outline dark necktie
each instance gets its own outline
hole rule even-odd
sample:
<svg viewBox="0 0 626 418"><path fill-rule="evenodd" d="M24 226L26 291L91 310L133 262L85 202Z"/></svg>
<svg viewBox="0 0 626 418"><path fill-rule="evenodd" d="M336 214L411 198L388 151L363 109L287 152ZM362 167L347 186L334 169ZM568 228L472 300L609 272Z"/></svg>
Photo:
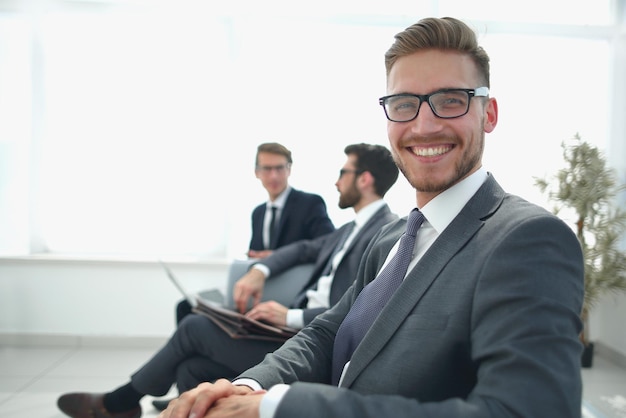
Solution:
<svg viewBox="0 0 626 418"><path fill-rule="evenodd" d="M332 383L337 385L345 364L349 361L354 351L380 312L403 281L407 271L412 255L417 231L424 219L423 214L415 208L408 217L406 232L402 235L397 252L380 274L361 291L339 328L335 340L333 352Z"/></svg>
<svg viewBox="0 0 626 418"><path fill-rule="evenodd" d="M275 242L276 238L276 217L277 207L275 206L271 206L271 214L269 228L269 248L267 249L274 249L276 244Z"/></svg>
<svg viewBox="0 0 626 418"><path fill-rule="evenodd" d="M334 248L326 263L324 268L313 285L309 287L299 294L294 302L291 306L299 308L306 308L308 302L307 291L310 290L317 290L318 283L320 278L331 274L332 270L332 262L336 255L344 246L348 238L351 234L356 226L354 220L346 225L342 232L342 234Z"/></svg>

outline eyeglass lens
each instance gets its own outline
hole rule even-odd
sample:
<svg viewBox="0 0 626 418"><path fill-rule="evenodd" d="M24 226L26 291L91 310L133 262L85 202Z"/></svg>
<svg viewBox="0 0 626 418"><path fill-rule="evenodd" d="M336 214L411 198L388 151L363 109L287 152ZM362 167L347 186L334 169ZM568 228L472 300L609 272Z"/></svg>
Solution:
<svg viewBox="0 0 626 418"><path fill-rule="evenodd" d="M360 174L363 172L358 170L344 169L340 169L339 174L339 178L343 177L346 174L351 173Z"/></svg>
<svg viewBox="0 0 626 418"><path fill-rule="evenodd" d="M257 170L263 173L267 173L268 175L271 171L275 171L279 174L283 173L287 170L288 166L286 165L277 165L275 166L257 166Z"/></svg>
<svg viewBox="0 0 626 418"><path fill-rule="evenodd" d="M431 109L435 115L444 118L452 118L461 116L468 112L470 96L467 91L459 90L438 92L428 96L428 102ZM400 95L387 98L384 103L385 109L388 116L391 120L398 121L408 121L414 119L418 113L422 102L422 98L412 95Z"/></svg>

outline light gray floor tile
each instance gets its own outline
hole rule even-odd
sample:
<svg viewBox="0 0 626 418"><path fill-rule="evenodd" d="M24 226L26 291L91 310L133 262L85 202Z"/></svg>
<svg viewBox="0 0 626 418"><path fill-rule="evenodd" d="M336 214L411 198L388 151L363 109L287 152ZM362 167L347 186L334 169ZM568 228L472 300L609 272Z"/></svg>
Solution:
<svg viewBox="0 0 626 418"><path fill-rule="evenodd" d="M86 377L82 376L78 377L52 377L46 376L29 384L24 392L31 393L52 393L58 395L69 392L108 392L128 382L129 381L115 377Z"/></svg>
<svg viewBox="0 0 626 418"><path fill-rule="evenodd" d="M109 378L81 378L76 379L44 378L30 385L26 391L13 394L4 392L0 392L0 407L2 411L0 416L15 418L68 418L60 412L56 406L56 401L62 393L75 391L102 392L115 387L119 382ZM151 401L156 398L146 396L141 402L144 417L158 417L158 411L152 406Z"/></svg>
<svg viewBox="0 0 626 418"><path fill-rule="evenodd" d="M74 349L62 348L47 348L25 347L0 347L0 377L7 376L28 376L32 377L37 376L58 364L71 355Z"/></svg>
<svg viewBox="0 0 626 418"><path fill-rule="evenodd" d="M25 389L28 385L33 383L37 379L33 377L17 376L6 377L4 376L0 376L0 399L2 399L4 393L11 394Z"/></svg>
<svg viewBox="0 0 626 418"><path fill-rule="evenodd" d="M583 394L586 404L590 410L594 411L598 417L617 418L626 418L626 370L596 355L593 367L582 370L583 382Z"/></svg>
<svg viewBox="0 0 626 418"><path fill-rule="evenodd" d="M155 349L137 348L125 349L88 347L78 348L23 348L1 347L0 353L0 416L15 418L67 418L56 408L56 400L62 393L76 391L99 392L109 391L127 382L131 373L146 362L154 353ZM583 418L626 418L626 369L596 356L593 368L582 370L584 402L582 406ZM151 405L152 397L145 397L142 401L143 417L155 417L159 414ZM173 388L165 398L171 398L176 392Z"/></svg>
<svg viewBox="0 0 626 418"><path fill-rule="evenodd" d="M92 376L117 377L127 380L129 376L146 362L154 355L155 351L151 349L129 349L125 350L115 349L106 349L84 348L73 353L49 371L48 376L61 377L66 377L70 376L77 377L81 376L88 377Z"/></svg>
<svg viewBox="0 0 626 418"><path fill-rule="evenodd" d="M22 418L34 417L41 418L68 418L56 408L56 395L52 393L22 393L7 400L0 405L3 417Z"/></svg>

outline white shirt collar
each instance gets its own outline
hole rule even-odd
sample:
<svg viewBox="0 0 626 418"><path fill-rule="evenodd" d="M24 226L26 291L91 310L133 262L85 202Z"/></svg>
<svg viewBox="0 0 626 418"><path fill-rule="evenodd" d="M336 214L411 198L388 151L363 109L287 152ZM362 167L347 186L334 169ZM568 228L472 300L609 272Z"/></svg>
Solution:
<svg viewBox="0 0 626 418"><path fill-rule="evenodd" d="M288 185L284 191L273 201L268 200L266 203L267 207L275 206L279 209L282 209L285 205L287 199L292 189L291 186Z"/></svg>
<svg viewBox="0 0 626 418"><path fill-rule="evenodd" d="M354 220L356 228L360 228L367 223L374 214L382 207L386 204L382 199L373 202L360 209Z"/></svg>
<svg viewBox="0 0 626 418"><path fill-rule="evenodd" d="M436 231L440 235L445 229L460 212L466 204L482 185L488 177L487 171L481 167L477 171L453 186L438 195L420 209L428 222Z"/></svg>

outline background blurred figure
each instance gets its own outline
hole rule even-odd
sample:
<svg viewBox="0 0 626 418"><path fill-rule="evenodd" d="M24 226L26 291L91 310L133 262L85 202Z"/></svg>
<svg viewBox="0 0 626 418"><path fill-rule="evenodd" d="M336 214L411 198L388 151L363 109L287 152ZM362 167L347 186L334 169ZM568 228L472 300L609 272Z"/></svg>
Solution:
<svg viewBox="0 0 626 418"><path fill-rule="evenodd" d="M291 173L292 159L291 151L279 143L263 143L258 146L255 164L255 175L261 182L268 194L268 201L256 207L252 214L252 234L248 254L252 258L263 258L269 255L275 249L302 239L313 239L327 234L335 230L333 224L328 215L325 201L318 195L305 192L295 189L288 184L288 179ZM188 301L182 299L178 304L176 310L176 320L178 325L184 317L190 313L192 308ZM228 198L221 203L229 204Z"/></svg>

